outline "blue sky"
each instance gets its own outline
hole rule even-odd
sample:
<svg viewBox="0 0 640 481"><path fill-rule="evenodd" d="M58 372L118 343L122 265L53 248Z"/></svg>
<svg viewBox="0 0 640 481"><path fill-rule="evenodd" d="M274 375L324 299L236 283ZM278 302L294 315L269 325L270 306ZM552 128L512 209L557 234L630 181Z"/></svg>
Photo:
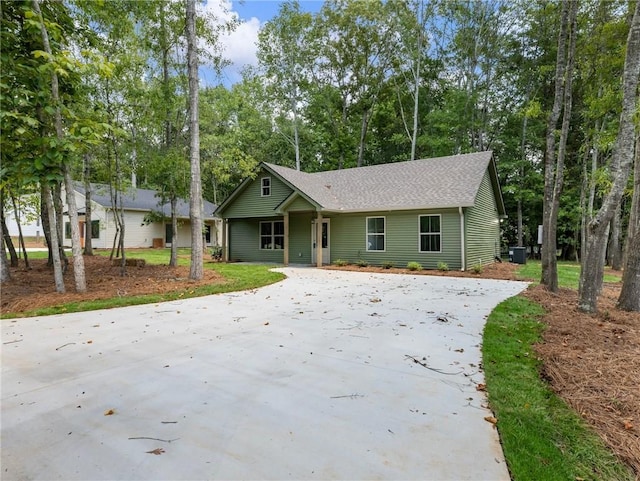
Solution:
<svg viewBox="0 0 640 481"><path fill-rule="evenodd" d="M202 82L206 85L215 85L219 83L229 86L241 79L241 71L247 65L256 65L256 43L260 28L269 20L277 14L282 1L274 0L208 0L205 9L211 11L221 17L225 17L220 12L220 5L225 5L231 14L237 16L240 22L236 30L230 35L221 40L225 47L225 56L233 63L223 72L223 78L219 79L209 70L205 69L201 72ZM317 12L323 4L323 0L300 0L300 6L303 11Z"/></svg>

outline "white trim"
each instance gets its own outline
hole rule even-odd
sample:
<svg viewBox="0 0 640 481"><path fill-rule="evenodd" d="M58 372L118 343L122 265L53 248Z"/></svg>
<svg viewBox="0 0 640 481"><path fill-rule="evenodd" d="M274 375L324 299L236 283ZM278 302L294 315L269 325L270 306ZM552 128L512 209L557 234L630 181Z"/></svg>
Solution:
<svg viewBox="0 0 640 481"><path fill-rule="evenodd" d="M433 254L442 253L442 238L443 240L442 231L442 214L418 214L418 252L422 253ZM439 217L439 222L440 228L439 232L435 233L421 233L421 217ZM428 250L422 250L422 245L421 240L423 235L428 236L436 234L440 236L440 248L438 251Z"/></svg>
<svg viewBox="0 0 640 481"><path fill-rule="evenodd" d="M387 229L386 216L367 216L365 219L365 244L367 252L386 252L386 231ZM378 233L368 233L368 220L382 218L384 222L384 231L382 234ZM383 239L384 249L381 250L377 249L369 249L369 238L368 240L369 235L375 235L377 236L382 235Z"/></svg>
<svg viewBox="0 0 640 481"><path fill-rule="evenodd" d="M331 257L330 252L330 245L331 241L330 236L330 218L326 218L322 217L322 223L327 225L327 248L322 248L322 238L320 241L320 248L322 249L323 261L324 265L325 251L327 260L326 264L330 264ZM316 241L317 233L316 222L317 224L317 219L312 219L311 226L312 231L311 234L311 249L312 265L317 255L316 251L316 247L314 247L314 241Z"/></svg>
<svg viewBox="0 0 640 481"><path fill-rule="evenodd" d="M261 197L270 197L271 195L272 183L272 178L269 176L265 176L267 177L262 177L260 180L260 191ZM265 180L268 180L268 186L263 184ZM268 194L265 194L264 191L265 188L268 188Z"/></svg>
<svg viewBox="0 0 640 481"><path fill-rule="evenodd" d="M466 241L465 236L465 221L463 209L462 207L459 207L460 221L460 226L461 248L461 271L466 271L466 254L465 245Z"/></svg>

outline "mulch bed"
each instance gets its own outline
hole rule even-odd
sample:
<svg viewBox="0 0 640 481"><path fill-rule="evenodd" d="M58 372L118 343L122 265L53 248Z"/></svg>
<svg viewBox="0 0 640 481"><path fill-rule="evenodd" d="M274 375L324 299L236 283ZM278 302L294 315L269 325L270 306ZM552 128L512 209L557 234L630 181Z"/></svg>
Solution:
<svg viewBox="0 0 640 481"><path fill-rule="evenodd" d="M547 312L543 320L547 326L543 336L543 342L536 348L543 365L542 375L548 380L553 390L578 412L592 426L605 442L619 457L633 468L640 480L640 313L631 313L619 310L615 306L620 288L619 284L606 284L599 302L600 313L594 316L577 311L577 295L575 291L564 289L551 294L539 286L528 289L523 295L543 306ZM188 267L169 268L168 266L148 265L141 267L127 267L127 276L120 276L120 267L114 265L104 256L85 257L88 290L86 294L75 294L71 265L64 277L68 292L62 295L55 292L52 272L43 260L32 260L32 269L27 271L23 266L11 269L12 281L2 285L1 312L19 312L81 300L181 291L197 286L225 281L214 270L205 269L205 279L196 282L188 280ZM390 269L350 266L328 268L363 272L394 273L516 280L517 264L497 263L486 267L481 274L453 271Z"/></svg>

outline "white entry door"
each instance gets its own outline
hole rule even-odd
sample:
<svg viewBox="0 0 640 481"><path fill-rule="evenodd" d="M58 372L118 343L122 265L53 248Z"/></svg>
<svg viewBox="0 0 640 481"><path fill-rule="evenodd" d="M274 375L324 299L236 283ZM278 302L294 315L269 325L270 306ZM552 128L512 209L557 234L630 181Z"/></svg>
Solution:
<svg viewBox="0 0 640 481"><path fill-rule="evenodd" d="M323 264L330 264L330 224L329 219L322 219L322 237L321 241L322 255L322 260ZM312 264L316 265L316 248L317 244L316 240L317 234L316 223L315 219L312 223L312 231L311 235L312 243Z"/></svg>

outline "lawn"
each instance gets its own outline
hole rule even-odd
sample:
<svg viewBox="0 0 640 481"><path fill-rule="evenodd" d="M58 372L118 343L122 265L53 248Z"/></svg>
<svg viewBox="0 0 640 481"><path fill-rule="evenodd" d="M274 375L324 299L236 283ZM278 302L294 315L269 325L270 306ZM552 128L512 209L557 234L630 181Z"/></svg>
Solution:
<svg viewBox="0 0 640 481"><path fill-rule="evenodd" d="M578 289L580 273L581 268L579 263L573 262L558 262L558 285L565 288ZM541 262L528 260L527 264L523 264L518 270L518 276L523 280L535 282L539 282L541 278ZM609 268L605 268L604 282L620 282L620 274L616 274Z"/></svg>

